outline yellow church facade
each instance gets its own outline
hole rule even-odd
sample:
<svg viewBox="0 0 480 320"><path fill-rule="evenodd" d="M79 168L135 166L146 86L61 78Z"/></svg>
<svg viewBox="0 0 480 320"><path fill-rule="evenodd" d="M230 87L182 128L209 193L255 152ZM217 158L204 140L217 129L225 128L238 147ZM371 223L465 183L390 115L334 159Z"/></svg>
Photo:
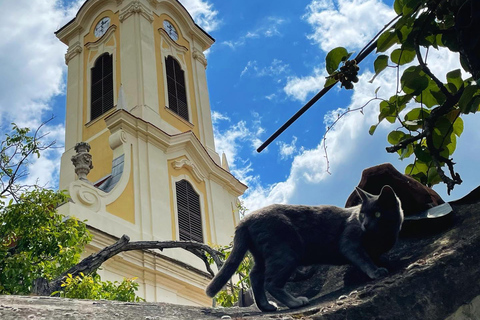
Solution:
<svg viewBox="0 0 480 320"><path fill-rule="evenodd" d="M225 156L220 157L215 149L206 75L207 61L203 52L213 44L213 38L196 25L186 9L176 0L87 0L79 10L75 18L55 33L68 48L65 58L68 67L65 136L65 151L61 159L60 188L68 190L72 201L60 207L60 212L86 221L94 237L85 254L95 252L113 243L124 234L134 240L187 240L224 245L230 243L235 227L239 221L238 198L247 188L230 173ZM147 251L122 253L104 264L99 274L106 280L121 280L125 277L136 277L140 287L138 294L148 301L159 301L195 305L210 305L211 301L203 292L209 280L204 264L195 256L181 249L172 249L161 252ZM78 156L75 146L80 142L88 143L93 164L87 178L76 175L71 157Z"/></svg>

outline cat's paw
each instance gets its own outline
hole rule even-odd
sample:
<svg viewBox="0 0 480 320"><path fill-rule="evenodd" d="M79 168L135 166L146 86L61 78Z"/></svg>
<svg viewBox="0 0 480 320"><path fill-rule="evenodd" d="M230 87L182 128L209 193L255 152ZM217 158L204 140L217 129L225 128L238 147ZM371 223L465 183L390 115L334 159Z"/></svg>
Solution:
<svg viewBox="0 0 480 320"><path fill-rule="evenodd" d="M286 305L290 308L298 308L303 306L309 304L309 299L306 297L300 296L291 301Z"/></svg>
<svg viewBox="0 0 480 320"><path fill-rule="evenodd" d="M386 268L378 268L370 275L368 276L372 279L379 279L384 277L388 275L389 272L388 271Z"/></svg>
<svg viewBox="0 0 480 320"><path fill-rule="evenodd" d="M270 303L265 303L267 304L259 305L257 303L258 308L263 312L273 312L277 310L277 308L274 304Z"/></svg>

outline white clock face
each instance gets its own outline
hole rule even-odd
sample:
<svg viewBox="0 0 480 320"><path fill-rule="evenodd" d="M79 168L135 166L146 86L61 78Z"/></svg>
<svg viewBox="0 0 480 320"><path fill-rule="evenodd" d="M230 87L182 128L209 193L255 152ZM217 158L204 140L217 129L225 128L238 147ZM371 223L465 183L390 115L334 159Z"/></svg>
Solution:
<svg viewBox="0 0 480 320"><path fill-rule="evenodd" d="M165 30L170 37L175 41L179 40L178 39L178 35L176 30L172 24L169 21L165 20L164 19L163 25Z"/></svg>
<svg viewBox="0 0 480 320"><path fill-rule="evenodd" d="M103 36L109 27L110 25L110 19L109 17L105 17L101 19L96 26L95 29L94 33L96 38Z"/></svg>

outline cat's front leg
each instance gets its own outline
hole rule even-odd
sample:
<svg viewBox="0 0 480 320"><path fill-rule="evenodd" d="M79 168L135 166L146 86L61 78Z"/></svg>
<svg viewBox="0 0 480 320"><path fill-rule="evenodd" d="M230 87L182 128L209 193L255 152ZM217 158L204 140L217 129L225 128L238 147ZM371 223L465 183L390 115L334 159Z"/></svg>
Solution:
<svg viewBox="0 0 480 320"><path fill-rule="evenodd" d="M372 279L378 279L384 277L388 274L388 270L384 268L376 266L373 261L367 253L361 244L361 230L356 228L350 228L345 231L340 242L340 250L344 257L352 264L356 266L366 274Z"/></svg>
<svg viewBox="0 0 480 320"><path fill-rule="evenodd" d="M353 246L342 250L343 255L354 265L367 274L369 278L374 279L378 279L384 277L389 274L386 268L376 266L370 258L364 249L360 246L354 247Z"/></svg>

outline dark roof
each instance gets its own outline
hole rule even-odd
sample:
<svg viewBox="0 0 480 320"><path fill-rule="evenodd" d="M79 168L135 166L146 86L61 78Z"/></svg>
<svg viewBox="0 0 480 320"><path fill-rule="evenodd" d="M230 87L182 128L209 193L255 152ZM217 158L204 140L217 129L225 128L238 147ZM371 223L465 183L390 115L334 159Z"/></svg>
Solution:
<svg viewBox="0 0 480 320"><path fill-rule="evenodd" d="M196 23L188 11L179 0L175 0L181 7L185 9L185 10L188 14L196 26L206 35L211 39L214 41L216 40L201 27ZM88 1L92 1L90 0L86 0L80 8L77 13L76 16L62 27L56 31L55 32L56 35L69 25L77 18L78 14L82 9Z"/></svg>

